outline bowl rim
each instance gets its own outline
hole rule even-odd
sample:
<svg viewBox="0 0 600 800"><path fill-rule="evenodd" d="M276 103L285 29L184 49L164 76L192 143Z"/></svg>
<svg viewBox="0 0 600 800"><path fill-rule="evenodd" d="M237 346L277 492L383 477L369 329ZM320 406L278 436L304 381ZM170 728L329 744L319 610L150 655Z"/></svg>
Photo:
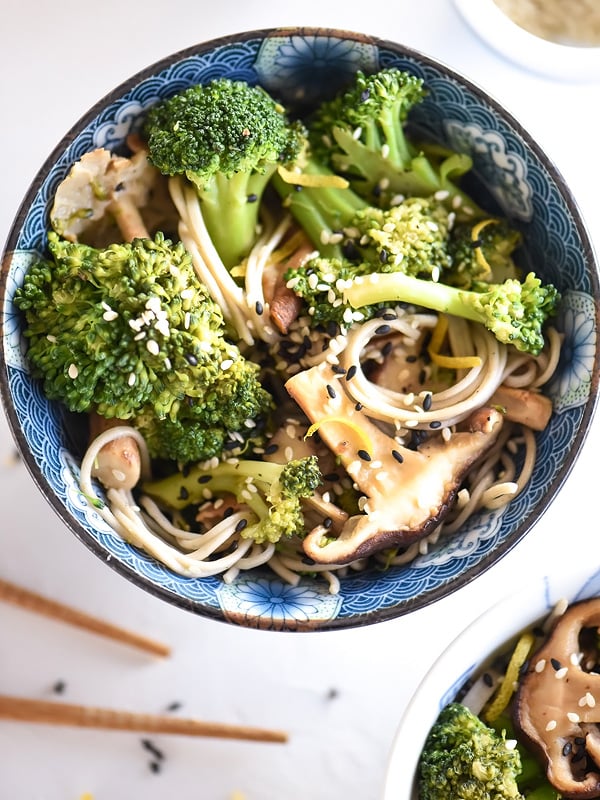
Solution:
<svg viewBox="0 0 600 800"><path fill-rule="evenodd" d="M69 128L44 161L34 177L16 213L3 250L0 280L0 335L4 352L4 306L8 265L31 204L56 161L89 123L93 121L106 106L110 105L147 78L183 60L235 43L292 35L335 37L373 45L441 71L486 104L509 124L547 172L559 192L575 223L582 243L583 257L594 268L593 277L596 287L600 287L600 267L584 218L566 181L552 160L513 114L489 92L441 60L398 42L367 34L336 28L289 26L242 31L191 45L163 57L133 74L99 99ZM540 520L569 476L587 437L598 402L598 383L600 379L600 353L597 348L590 392L577 432L570 445L573 455L563 463L539 504L517 528L510 540L502 542L476 564L454 579L451 586L443 585L384 608L334 619L298 630L320 631L346 629L393 619L433 603L466 585L485 572L514 548ZM136 586L176 606L202 616L230 623L223 611L186 598L139 573L131 566L107 555L102 546L77 520L68 515L32 456L11 401L8 386L6 358L2 358L2 369L0 373L0 395L13 437L35 484L69 530L93 553ZM596 327L600 328L600 310L596 304Z"/></svg>

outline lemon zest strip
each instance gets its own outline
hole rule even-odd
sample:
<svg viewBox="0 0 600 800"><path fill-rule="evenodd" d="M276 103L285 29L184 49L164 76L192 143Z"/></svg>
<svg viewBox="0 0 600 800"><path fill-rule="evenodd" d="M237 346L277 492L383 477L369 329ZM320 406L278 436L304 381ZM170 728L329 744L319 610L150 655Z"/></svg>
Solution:
<svg viewBox="0 0 600 800"><path fill-rule="evenodd" d="M525 632L519 639L512 654L503 679L495 696L492 702L486 710L484 715L487 722L494 722L506 708L514 692L518 679L519 673L528 656L535 642L535 638L534 634L530 632Z"/></svg>
<svg viewBox="0 0 600 800"><path fill-rule="evenodd" d="M361 429L359 425L348 419L342 417L332 416L327 416L311 425L308 429L304 437L305 440L316 433L321 426L326 423L334 423L341 424L351 429L360 439L364 449L370 454L372 454L373 448L373 444L371 438Z"/></svg>
<svg viewBox="0 0 600 800"><path fill-rule="evenodd" d="M483 360L478 356L448 356L440 354L440 350L446 336L448 328L448 321L445 315L440 314L432 334L430 342L428 346L428 353L432 361L440 367L458 370L463 369L467 369L481 366Z"/></svg>
<svg viewBox="0 0 600 800"><path fill-rule="evenodd" d="M289 170L282 166L278 166L278 173L284 182L295 185L303 186L311 188L338 188L343 189L348 188L350 182L338 175L326 175L310 174Z"/></svg>

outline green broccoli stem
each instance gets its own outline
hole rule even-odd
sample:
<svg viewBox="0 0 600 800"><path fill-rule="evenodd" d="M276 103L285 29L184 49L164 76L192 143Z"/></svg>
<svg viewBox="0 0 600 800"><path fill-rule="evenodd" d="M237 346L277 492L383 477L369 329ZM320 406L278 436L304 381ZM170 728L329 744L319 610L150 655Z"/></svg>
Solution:
<svg viewBox="0 0 600 800"><path fill-rule="evenodd" d="M277 172L272 179L272 184L295 219L303 229L314 246L324 256L330 258L342 258L342 250L339 243L327 242L328 234L339 232L349 225L357 212L369 205L351 189L332 186L299 186L285 181ZM310 158L303 169L303 174L328 178L334 175L331 170Z"/></svg>
<svg viewBox="0 0 600 800"><path fill-rule="evenodd" d="M185 173L196 188L201 206L202 215L211 239L225 266L230 269L240 264L250 251L256 240L261 201L265 189L275 170L275 164L261 171L246 172L242 171L234 173L229 177L218 171L206 182L201 183L196 180L193 173Z"/></svg>
<svg viewBox="0 0 600 800"><path fill-rule="evenodd" d="M280 464L261 461L241 460L233 465L222 461L213 470L196 464L184 473L178 472L159 480L145 482L142 486L142 490L154 499L173 509L180 509L205 500L205 489L215 494L229 491L238 498L248 477L255 484L271 493L278 484L283 468ZM267 507L257 493L250 492L250 500L243 501L256 513L266 513Z"/></svg>
<svg viewBox="0 0 600 800"><path fill-rule="evenodd" d="M469 301L470 292L445 284L413 277L400 272L393 273L374 273L363 278L356 278L344 292L344 298L354 309L379 303L402 302L425 307L442 313L446 313L478 322L484 322L482 315Z"/></svg>
<svg viewBox="0 0 600 800"><path fill-rule="evenodd" d="M405 99L403 97L391 105L381 107L378 117L378 121L385 138L385 143L389 149L386 158L393 166L399 169L409 168L414 151L406 138L404 128L404 111Z"/></svg>

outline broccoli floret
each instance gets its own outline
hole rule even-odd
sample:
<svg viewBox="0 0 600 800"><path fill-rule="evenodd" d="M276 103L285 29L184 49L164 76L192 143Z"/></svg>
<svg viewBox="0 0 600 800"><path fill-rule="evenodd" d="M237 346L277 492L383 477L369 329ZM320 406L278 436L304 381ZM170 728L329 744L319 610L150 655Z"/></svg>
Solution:
<svg viewBox="0 0 600 800"><path fill-rule="evenodd" d="M344 292L346 285L356 279L368 280L367 276L375 271L385 273L400 270L412 275L438 277L448 268L449 260L447 249L449 218L447 210L440 204L430 199L410 198L387 210L366 206L354 214L348 221L341 247L344 254L338 257L313 256L299 266L287 271L285 276L289 287L306 302L313 324L325 324L331 321L346 326L357 320L363 321L372 317L390 304L386 302L366 305L357 312L345 301Z"/></svg>
<svg viewBox="0 0 600 800"><path fill-rule="evenodd" d="M458 703L451 703L442 710L430 731L422 752L418 769L418 782L419 800L449 800L454 797L463 800L523 800L516 781L522 767L518 750L509 748L503 733L498 733L489 727L466 707Z"/></svg>
<svg viewBox="0 0 600 800"><path fill-rule="evenodd" d="M543 327L547 319L555 313L560 298L559 291L551 284L543 285L540 279L532 272L528 273L522 282L516 279L508 279L499 284L485 285L485 291L464 290L442 283L410 276L401 272L387 273L377 272L366 278L354 280L344 291L345 300L352 308L361 309L372 304L403 302L450 314L483 324L501 342L514 345L518 350L538 355L544 346Z"/></svg>
<svg viewBox="0 0 600 800"><path fill-rule="evenodd" d="M450 264L447 243L449 228L449 215L444 206L434 200L414 197L409 198L387 210L371 207L358 212L353 218L350 233L352 238L345 248L346 255L354 250L360 259L377 266L378 271L389 272L400 270L408 274L419 276L439 276Z"/></svg>
<svg viewBox="0 0 600 800"><path fill-rule="evenodd" d="M278 165L289 163L296 158L304 141L304 127L298 123L289 122L283 108L263 89L240 80L217 78L204 85L192 86L152 107L148 112L144 125L149 151L149 159L162 173L170 176L183 175L194 185L208 232L226 267L230 268L241 263L255 242L260 207L265 188Z"/></svg>
<svg viewBox="0 0 600 800"><path fill-rule="evenodd" d="M445 273L444 282L466 289L469 289L481 282L490 283L498 283L510 278L518 278L518 270L513 258L514 252L522 242L522 234L505 220L500 218L488 218L475 224L459 223L452 228L448 240L448 251L452 265Z"/></svg>
<svg viewBox="0 0 600 800"><path fill-rule="evenodd" d="M450 152L438 160L419 149L408 137L406 127L410 111L425 98L426 92L423 80L407 72L394 68L387 68L368 76L359 70L350 86L318 108L309 122L309 137L314 154L335 171L348 177L354 190L372 204L387 206L395 195L425 197L437 193L459 216L476 217L482 213L472 199L456 185L455 181L472 168L472 160L466 155Z"/></svg>
<svg viewBox="0 0 600 800"><path fill-rule="evenodd" d="M272 398L259 382L258 367L244 359L238 347L226 339L227 330L220 310L197 279L188 253L180 243L174 245L159 232L154 239L140 238L99 249L79 243L67 242L53 232L48 235L50 258L33 263L15 297L15 304L25 313L28 357L34 376L41 379L46 396L62 401L72 412L97 411L102 417L128 420L149 432L151 455L188 461L220 454L228 432L249 431L245 421L259 419L270 413ZM157 426L167 419L172 434L183 424L182 435L171 435Z"/></svg>
<svg viewBox="0 0 600 800"><path fill-rule="evenodd" d="M259 543L270 542L274 543L285 537L304 535L305 530L301 499L311 496L323 480L316 456L309 456L293 460L284 465L269 462L240 459L235 463L222 462L214 468L201 464L192 466L185 474L178 473L158 481L148 482L142 485L142 491L168 509L179 509L205 502L205 490L209 490L213 498L233 494L239 504L248 507L256 517L256 521L243 528L240 534L245 538L251 538Z"/></svg>

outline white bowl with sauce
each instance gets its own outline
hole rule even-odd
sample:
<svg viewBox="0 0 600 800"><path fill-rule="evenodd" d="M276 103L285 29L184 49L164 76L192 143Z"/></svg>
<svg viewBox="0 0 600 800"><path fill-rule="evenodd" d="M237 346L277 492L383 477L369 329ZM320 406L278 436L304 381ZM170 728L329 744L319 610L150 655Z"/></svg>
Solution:
<svg viewBox="0 0 600 800"><path fill-rule="evenodd" d="M510 60L534 72L556 79L571 81L600 81L600 10L594 11L595 17L581 34L580 43L575 40L574 35L561 41L544 38L531 30L544 32L543 19L538 26L533 26L525 28L503 10L506 6L505 2L497 4L494 0L454 0L455 5L467 23L487 45ZM564 13L564 0L554 0L557 13L557 26L561 18L558 13ZM522 15L524 8L520 2L514 5Z"/></svg>

